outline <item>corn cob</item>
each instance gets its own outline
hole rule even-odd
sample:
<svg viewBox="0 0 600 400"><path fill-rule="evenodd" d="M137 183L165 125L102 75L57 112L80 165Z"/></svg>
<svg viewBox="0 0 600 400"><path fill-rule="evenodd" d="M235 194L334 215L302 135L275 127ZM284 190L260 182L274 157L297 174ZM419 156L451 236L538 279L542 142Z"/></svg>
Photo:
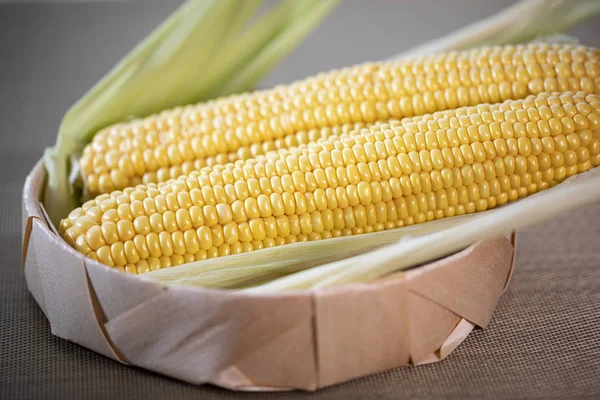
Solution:
<svg viewBox="0 0 600 400"><path fill-rule="evenodd" d="M197 260L250 251L282 244L380 231L446 217L490 209L556 185L568 177L600 165L600 95L567 92L539 95L492 105L483 104L380 124L292 149L284 149L253 159L206 168L164 183L143 185L98 196L76 209L61 223L60 230L67 243L90 258L131 273L141 273Z"/></svg>
<svg viewBox="0 0 600 400"><path fill-rule="evenodd" d="M201 104L181 107L142 119L109 127L96 134L91 144L85 147L79 164L88 195L92 196L143 183L154 183L177 177L205 167L255 156L284 146L306 144L311 140L348 130L338 125L375 122L483 103L495 103L510 99L521 99L530 94L558 91L585 91L589 93L600 93L600 51L582 46L538 44L495 47L434 55L413 60L364 65L320 75L297 83L247 95L235 96Z"/></svg>

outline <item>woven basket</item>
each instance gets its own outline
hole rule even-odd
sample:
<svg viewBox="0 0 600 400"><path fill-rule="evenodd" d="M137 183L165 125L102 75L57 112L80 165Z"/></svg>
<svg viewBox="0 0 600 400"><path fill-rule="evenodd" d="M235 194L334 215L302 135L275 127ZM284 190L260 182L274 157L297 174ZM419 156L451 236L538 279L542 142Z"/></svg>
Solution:
<svg viewBox="0 0 600 400"><path fill-rule="evenodd" d="M64 242L49 222L39 200L46 174L41 160L26 179L23 197L23 264L29 290L49 320L53 335L72 341L124 364L134 365L194 384L210 383L233 390L311 390L396 367L434 362L444 358L463 341L475 326L486 327L499 298L506 288L514 261L514 237L483 241L447 258L368 284L357 284L336 288L257 295L241 292L182 286L165 287L146 277L125 274L83 257Z"/></svg>

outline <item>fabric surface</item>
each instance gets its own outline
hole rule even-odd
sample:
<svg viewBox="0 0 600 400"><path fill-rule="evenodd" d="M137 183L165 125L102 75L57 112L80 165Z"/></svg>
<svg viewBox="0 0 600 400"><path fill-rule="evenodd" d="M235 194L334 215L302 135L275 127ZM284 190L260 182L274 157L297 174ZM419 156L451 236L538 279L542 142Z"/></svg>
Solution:
<svg viewBox="0 0 600 400"><path fill-rule="evenodd" d="M204 398L293 399L307 397L318 399L447 398L467 399L494 398L599 398L600 390L600 204L581 209L571 215L519 232L516 268L509 291L504 295L487 330L476 330L445 360L436 364L392 370L308 394L300 392L239 394L210 386L195 387L136 368L126 367L52 335L49 324L26 288L21 266L21 234L20 199L24 177L42 154L44 147L53 143L58 124L65 109L172 9L177 2L154 1L124 3L44 5L0 5L0 399L88 398ZM384 58L411 45L417 36L422 40L433 38L505 6L511 1L484 2L454 1L445 6L433 0L414 2L375 2L377 6L366 9L364 1L347 1L315 34L265 80L264 86L296 79L317 71L370 59ZM600 45L600 19L596 18L575 31L585 43ZM420 21L436 18L427 30L419 29ZM347 29L363 18L363 29Z"/></svg>

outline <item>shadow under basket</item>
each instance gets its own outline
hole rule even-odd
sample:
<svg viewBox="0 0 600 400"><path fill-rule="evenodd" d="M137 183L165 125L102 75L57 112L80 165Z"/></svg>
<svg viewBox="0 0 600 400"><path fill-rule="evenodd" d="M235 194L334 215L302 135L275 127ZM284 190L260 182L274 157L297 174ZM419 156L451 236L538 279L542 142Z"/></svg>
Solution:
<svg viewBox="0 0 600 400"><path fill-rule="evenodd" d="M134 365L194 384L210 383L234 390L312 390L396 367L429 363L443 359L465 339L475 326L487 327L497 302L508 284L514 261L515 236L483 241L449 257L370 283L322 289L263 294L185 286L166 287L146 277L126 274L84 257L66 244L48 221L40 201L46 172L40 160L26 179L23 196L23 262L28 288L50 322L52 333L124 364Z"/></svg>

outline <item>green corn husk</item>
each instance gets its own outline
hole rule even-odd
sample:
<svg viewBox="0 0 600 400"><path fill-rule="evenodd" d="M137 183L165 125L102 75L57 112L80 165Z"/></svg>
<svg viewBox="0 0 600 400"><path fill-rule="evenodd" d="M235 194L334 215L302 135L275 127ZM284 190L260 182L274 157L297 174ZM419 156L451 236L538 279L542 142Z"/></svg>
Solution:
<svg viewBox="0 0 600 400"><path fill-rule="evenodd" d="M45 150L44 159L48 178L44 193L43 203L53 223L57 225L79 202L79 194L69 181L71 158L77 155L99 129L114 123L137 117L143 117L168 108L250 90L267 72L293 49L335 7L339 0L283 0L248 26L250 19L258 12L264 0L188 0L117 65L67 112L61 124L55 146Z"/></svg>
<svg viewBox="0 0 600 400"><path fill-rule="evenodd" d="M600 1L596 0L522 0L496 14L465 27L442 38L428 42L407 50L391 58L395 59L420 56L442 51L461 50L489 45L504 45L529 42L539 37L553 37L556 42L556 34L565 32L576 25L600 12Z"/></svg>
<svg viewBox="0 0 600 400"><path fill-rule="evenodd" d="M566 198L578 189L570 181L532 197L491 211L428 222L424 224L375 233L304 243L298 243L231 256L185 264L177 267L149 272L145 276L167 285L186 285L236 289L260 292L308 288L369 281L393 272L427 262L461 249L480 240L493 237L552 217L581 205L600 199L598 189L588 191L585 196L579 196L576 202L565 202L555 205L558 198ZM559 42L577 42L573 38L555 33L566 30L588 17L600 12L600 1L578 0L573 1L525 0L485 20L472 25L437 41L431 42L395 57L414 56L440 51L497 44L512 44L530 41ZM472 227L471 234L455 242L454 235ZM579 185L600 187L600 175L589 184L577 180ZM542 19L551 16L551 24ZM519 217L523 211L529 218ZM512 212L520 218L511 218ZM537 204L543 204L542 208L535 208ZM532 19L533 14L541 17Z"/></svg>

